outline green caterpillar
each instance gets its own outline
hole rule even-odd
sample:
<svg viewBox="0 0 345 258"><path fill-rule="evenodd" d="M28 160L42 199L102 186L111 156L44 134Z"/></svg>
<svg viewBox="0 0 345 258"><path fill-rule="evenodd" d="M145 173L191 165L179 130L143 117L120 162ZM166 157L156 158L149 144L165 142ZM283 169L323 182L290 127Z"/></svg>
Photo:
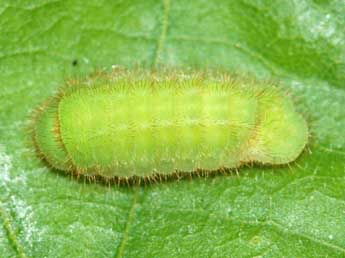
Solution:
<svg viewBox="0 0 345 258"><path fill-rule="evenodd" d="M236 168L246 163L285 164L294 161L306 146L308 139L308 128L305 120L296 110L290 98L280 89L270 83L248 79L234 78L225 74L179 73L158 75L153 73L120 71L105 74L103 73L70 83L55 96L46 102L35 117L32 130L34 143L40 156L56 169L67 171L77 175L98 176L105 178L149 178L156 175L168 176L178 172L213 171L225 168Z"/></svg>

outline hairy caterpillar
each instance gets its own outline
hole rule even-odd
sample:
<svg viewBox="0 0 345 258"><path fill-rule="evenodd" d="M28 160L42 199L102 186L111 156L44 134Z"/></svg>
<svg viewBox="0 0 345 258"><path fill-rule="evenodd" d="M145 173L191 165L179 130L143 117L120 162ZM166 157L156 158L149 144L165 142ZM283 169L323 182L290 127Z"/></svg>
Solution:
<svg viewBox="0 0 345 258"><path fill-rule="evenodd" d="M93 176L97 175L106 178L147 178L157 175L170 175L176 172L212 171L224 168L236 168L242 164L255 162L265 164L284 164L294 161L304 149L308 139L308 130L306 122L296 110L290 98L282 90L268 82L233 77L225 74L180 73L170 74L159 74L140 72L116 71L111 73L102 73L79 80L72 81L57 94L45 103L35 117L32 130L34 143L38 152L52 167L80 175Z"/></svg>

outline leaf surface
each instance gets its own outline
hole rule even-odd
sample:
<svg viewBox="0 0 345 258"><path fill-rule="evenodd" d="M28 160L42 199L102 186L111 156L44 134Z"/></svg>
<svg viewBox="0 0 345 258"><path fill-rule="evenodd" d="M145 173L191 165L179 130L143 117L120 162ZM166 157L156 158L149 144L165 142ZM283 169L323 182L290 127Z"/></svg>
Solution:
<svg viewBox="0 0 345 258"><path fill-rule="evenodd" d="M343 0L257 1L247 0L225 1L168 1L98 1L21 0L11 1L4 0L0 6L0 257L284 257L345 257L345 45L345 4ZM113 65L152 68L166 67L195 68L213 68L232 72L249 73L261 78L278 80L296 97L299 107L309 121L312 134L309 153L304 153L291 167L273 168L244 168L238 174L149 185L145 187L122 187L83 183L50 170L35 158L26 129L31 111L49 96L69 77L85 75L97 69L109 69Z"/></svg>

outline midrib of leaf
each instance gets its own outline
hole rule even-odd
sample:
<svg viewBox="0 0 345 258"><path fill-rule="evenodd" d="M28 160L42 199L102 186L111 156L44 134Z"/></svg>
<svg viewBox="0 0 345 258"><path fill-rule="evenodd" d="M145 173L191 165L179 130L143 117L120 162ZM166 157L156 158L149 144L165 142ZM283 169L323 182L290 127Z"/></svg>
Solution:
<svg viewBox="0 0 345 258"><path fill-rule="evenodd" d="M138 203L139 187L140 186L136 186L134 190L131 207L130 208L127 219L123 234L117 253L116 252L114 258L119 258L123 257L128 239L131 226L133 223L135 219L135 217L136 207Z"/></svg>
<svg viewBox="0 0 345 258"><path fill-rule="evenodd" d="M160 34L157 40L157 45L154 53L152 59L152 67L153 69L157 68L161 54L162 53L169 24L170 1L171 0L163 0L161 30ZM128 215L122 238L117 252L115 254L114 258L119 258L123 257L128 239L130 231L131 226L135 218L135 212L138 200L139 188L137 186L134 190L132 202Z"/></svg>
<svg viewBox="0 0 345 258"><path fill-rule="evenodd" d="M162 12L163 12L162 16L161 27L161 31L157 41L157 46L154 53L152 63L152 68L157 68L163 49L169 24L170 1L171 0L161 0L163 1L163 5Z"/></svg>

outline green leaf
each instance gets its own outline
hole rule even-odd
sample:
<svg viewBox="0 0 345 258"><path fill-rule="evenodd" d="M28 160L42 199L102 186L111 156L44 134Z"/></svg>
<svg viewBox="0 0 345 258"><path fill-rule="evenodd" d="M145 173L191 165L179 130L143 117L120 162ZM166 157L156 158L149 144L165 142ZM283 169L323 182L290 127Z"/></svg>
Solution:
<svg viewBox="0 0 345 258"><path fill-rule="evenodd" d="M274 0L164 1L109 1L5 0L0 3L0 257L265 257L345 257L345 32L345 4L343 0L318 0L282 1ZM67 77L84 75L97 69L110 69L112 65L137 66L148 68L175 67L214 68L232 72L251 73L258 77L279 80L296 97L299 106L309 120L312 133L310 148L291 167L271 168L244 168L237 174L168 182L140 187L126 187L84 183L50 170L35 157L26 128L32 110L54 92Z"/></svg>

